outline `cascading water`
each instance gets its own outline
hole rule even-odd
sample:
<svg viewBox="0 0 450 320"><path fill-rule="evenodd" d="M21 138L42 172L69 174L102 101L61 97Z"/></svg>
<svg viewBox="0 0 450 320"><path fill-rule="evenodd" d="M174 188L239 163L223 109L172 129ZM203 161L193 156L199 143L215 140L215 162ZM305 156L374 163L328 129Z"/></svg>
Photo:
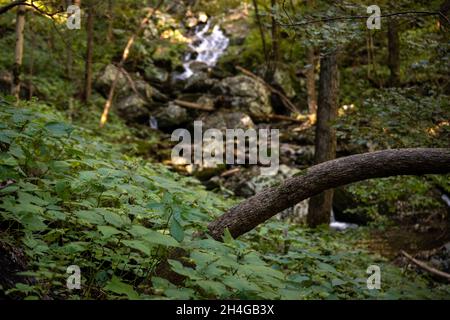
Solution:
<svg viewBox="0 0 450 320"><path fill-rule="evenodd" d="M183 64L185 71L177 77L178 79L185 80L191 77L195 73L191 68L191 64L194 62L200 62L205 64L210 67L214 67L219 59L228 47L229 43L229 39L225 35L218 24L214 26L210 33L211 23L209 20L206 25L197 27L192 43L188 46L195 52L191 52L186 55Z"/></svg>
<svg viewBox="0 0 450 320"><path fill-rule="evenodd" d="M341 231L348 229L358 228L358 225L350 223L336 221L334 212L335 211L331 210L330 224L330 228L334 230Z"/></svg>

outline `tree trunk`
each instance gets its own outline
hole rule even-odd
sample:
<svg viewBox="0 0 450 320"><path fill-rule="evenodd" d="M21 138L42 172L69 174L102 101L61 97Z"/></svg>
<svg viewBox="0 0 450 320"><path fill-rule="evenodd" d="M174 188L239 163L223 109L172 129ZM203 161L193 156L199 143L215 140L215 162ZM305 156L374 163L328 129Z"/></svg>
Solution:
<svg viewBox="0 0 450 320"><path fill-rule="evenodd" d="M312 47L307 48L307 63L310 67L308 69L306 73L307 100L309 112L311 115L315 115L317 111L317 96L316 87L315 74L316 60L314 47L310 46ZM307 7L313 8L315 4L313 0L307 0Z"/></svg>
<svg viewBox="0 0 450 320"><path fill-rule="evenodd" d="M16 25L16 37L15 56L15 60L13 68L13 79L12 83L11 94L16 97L18 101L20 97L21 81L22 66L24 46L24 37L25 17L26 11L25 6L21 5L17 8Z"/></svg>
<svg viewBox="0 0 450 320"><path fill-rule="evenodd" d="M315 55L314 48L307 48L307 63L309 67L306 73L306 79L307 95L308 107L310 115L316 114L317 110L317 94L316 90L315 71Z"/></svg>
<svg viewBox="0 0 450 320"><path fill-rule="evenodd" d="M262 45L263 52L266 64L269 62L267 50L267 48L265 36L263 24L261 20L261 18L259 14L259 9L257 0L252 0L255 12L256 23L257 23L260 34Z"/></svg>
<svg viewBox="0 0 450 320"><path fill-rule="evenodd" d="M441 5L439 10L441 14L439 17L439 26L442 31L446 31L449 30L450 26L448 23L450 8L450 0L445 0Z"/></svg>
<svg viewBox="0 0 450 320"><path fill-rule="evenodd" d="M273 80L280 60L280 56L279 35L279 30L276 19L275 15L275 11L277 3L277 0L271 0L272 20L271 32L272 42L272 49L270 65L267 71L266 79L270 84Z"/></svg>
<svg viewBox="0 0 450 320"><path fill-rule="evenodd" d="M113 42L113 31L114 13L114 4L113 0L108 0L108 23L107 42L109 43Z"/></svg>
<svg viewBox="0 0 450 320"><path fill-rule="evenodd" d="M389 19L388 26L388 66L390 70L390 74L389 83L390 86L398 86L400 82L400 43L398 29L398 22L394 19Z"/></svg>
<svg viewBox="0 0 450 320"><path fill-rule="evenodd" d="M337 116L337 110L339 83L339 76L336 53L332 53L321 58L320 71L319 96L317 115L317 119L315 139L315 163L317 164L334 159L336 156L336 132L333 127L333 123ZM328 190L310 199L307 220L308 226L313 227L323 224L329 224L333 197L333 190Z"/></svg>
<svg viewBox="0 0 450 320"><path fill-rule="evenodd" d="M267 189L235 206L226 213L209 224L208 229L211 236L215 239L220 240L224 232L228 228L231 234L235 238L246 233L280 212L295 205L301 201L327 190L359 181L376 178L403 175L441 174L450 173L450 149L439 149L418 148L414 149L407 149L387 150L345 157L325 162L314 166L308 169L302 174L288 179L279 186Z"/></svg>
<svg viewBox="0 0 450 320"><path fill-rule="evenodd" d="M87 11L88 15L86 28L87 34L87 47L85 65L85 73L84 92L83 99L85 103L88 103L91 95L92 89L92 65L94 34L93 25L94 27L94 3L89 2L87 6Z"/></svg>
<svg viewBox="0 0 450 320"><path fill-rule="evenodd" d="M33 82L35 57L34 58L34 54L36 47L36 36L35 31L33 27L34 17L34 15L31 15L28 22L29 30L29 31L31 35L31 42L29 66L28 75L29 78L28 83L28 99L31 100L34 94L34 86Z"/></svg>

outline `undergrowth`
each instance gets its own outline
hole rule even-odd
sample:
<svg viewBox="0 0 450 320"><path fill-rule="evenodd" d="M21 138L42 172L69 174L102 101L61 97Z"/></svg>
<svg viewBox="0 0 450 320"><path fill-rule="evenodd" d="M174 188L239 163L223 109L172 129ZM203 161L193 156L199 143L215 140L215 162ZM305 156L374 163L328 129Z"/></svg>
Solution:
<svg viewBox="0 0 450 320"><path fill-rule="evenodd" d="M175 174L163 166L123 154L121 144L109 142L92 130L68 123L63 115L36 101L17 107L0 98L0 182L9 182L8 186L0 189L0 241L22 248L27 259L27 270L20 273L27 280L11 288L0 288L9 298L42 299L202 299L218 298L235 299L329 299L368 298L385 299L448 298L450 294L449 286L432 284L429 279L399 268L355 245L355 240L365 236L364 229L343 234L321 230L313 231L273 219L237 240L226 234L223 242L193 237L194 232L206 230L206 224L236 202L205 190L197 180ZM369 265L378 265L381 269L381 290L367 290L367 269ZM67 267L77 264L81 269L81 290L69 290L65 284L68 278ZM168 259L168 268L182 276L181 282L173 283L157 274L157 266ZM186 252L185 258L173 261L168 254L175 248L183 248Z"/></svg>

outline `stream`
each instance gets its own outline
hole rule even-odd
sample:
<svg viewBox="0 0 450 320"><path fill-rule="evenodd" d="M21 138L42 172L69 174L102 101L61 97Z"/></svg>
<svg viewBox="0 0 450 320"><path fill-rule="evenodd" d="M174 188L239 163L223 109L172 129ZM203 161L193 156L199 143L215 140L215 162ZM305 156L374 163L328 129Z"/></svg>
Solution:
<svg viewBox="0 0 450 320"><path fill-rule="evenodd" d="M225 52L229 44L229 40L222 31L219 25L215 25L211 31L211 21L208 21L205 25L201 25L196 27L195 33L189 46L192 51L186 54L183 64L185 71L176 78L184 81L194 75L194 72L191 67L194 62L204 63L209 67L214 67L219 59Z"/></svg>
<svg viewBox="0 0 450 320"><path fill-rule="evenodd" d="M176 76L176 79L181 81L186 80L195 75L196 71L194 65L196 63L204 64L210 68L214 67L222 56L226 51L229 45L230 40L221 29L219 24L212 25L211 19L205 24L198 25L195 29L194 33L191 37L191 42L189 45L190 50L184 57L183 62L184 72ZM342 231L358 227L358 225L350 223L336 221L333 209L330 214L330 228L337 231ZM150 126L156 130L158 126L156 119L152 118L150 120Z"/></svg>

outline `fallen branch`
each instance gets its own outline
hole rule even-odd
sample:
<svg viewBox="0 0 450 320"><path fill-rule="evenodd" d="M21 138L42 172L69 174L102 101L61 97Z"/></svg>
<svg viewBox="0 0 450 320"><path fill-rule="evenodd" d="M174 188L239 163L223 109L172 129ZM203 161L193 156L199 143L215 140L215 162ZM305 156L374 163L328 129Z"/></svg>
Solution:
<svg viewBox="0 0 450 320"><path fill-rule="evenodd" d="M298 123L302 123L302 124L309 120L309 118L308 117L294 118L289 116L273 114L267 115L268 119L278 121L285 121Z"/></svg>
<svg viewBox="0 0 450 320"><path fill-rule="evenodd" d="M410 255L404 251L401 251L402 255L404 256L416 265L422 269L432 274L446 279L449 281L450 281L450 274L447 273L436 269L430 266L424 262L418 260L414 258Z"/></svg>
<svg viewBox="0 0 450 320"><path fill-rule="evenodd" d="M289 110L293 112L297 112L298 113L299 111L295 105L289 100L289 98L280 91L273 87L260 77L248 70L240 66L236 66L236 69L240 71L244 74L250 77L255 79L263 84L273 93L279 96L282 101Z"/></svg>
<svg viewBox="0 0 450 320"><path fill-rule="evenodd" d="M0 8L0 15L3 14L17 6L19 6L25 4L26 0L18 0L14 1L1 7Z"/></svg>
<svg viewBox="0 0 450 320"><path fill-rule="evenodd" d="M443 174L450 172L450 149L415 148L417 149L407 149L387 150L345 157L325 162L307 169L304 173L288 179L278 187L269 188L246 200L231 209L226 213L210 223L208 227L209 233L213 238L220 240L224 232L228 228L231 234L235 238L246 233L280 212L295 205L301 201L309 198L326 190L349 184L355 182L369 179L403 175Z"/></svg>
<svg viewBox="0 0 450 320"><path fill-rule="evenodd" d="M190 102L181 100L173 100L175 101L173 102L181 107L197 110L206 111L214 111L214 109L215 108L211 107L197 103Z"/></svg>
<svg viewBox="0 0 450 320"><path fill-rule="evenodd" d="M225 177L228 177L240 172L240 168L235 168L228 170L224 172L219 176L223 178Z"/></svg>
<svg viewBox="0 0 450 320"><path fill-rule="evenodd" d="M145 27L153 16L156 11L161 7L165 0L160 0L155 9L150 9L145 17L144 17L135 33L130 37L124 50L122 56L121 60L118 66L118 69L108 95L108 98L105 104L103 113L102 114L100 122L100 129L106 124L108 118L109 112L111 108L116 86L117 86L119 73L123 67L130 53L130 51L136 39L140 33Z"/></svg>

